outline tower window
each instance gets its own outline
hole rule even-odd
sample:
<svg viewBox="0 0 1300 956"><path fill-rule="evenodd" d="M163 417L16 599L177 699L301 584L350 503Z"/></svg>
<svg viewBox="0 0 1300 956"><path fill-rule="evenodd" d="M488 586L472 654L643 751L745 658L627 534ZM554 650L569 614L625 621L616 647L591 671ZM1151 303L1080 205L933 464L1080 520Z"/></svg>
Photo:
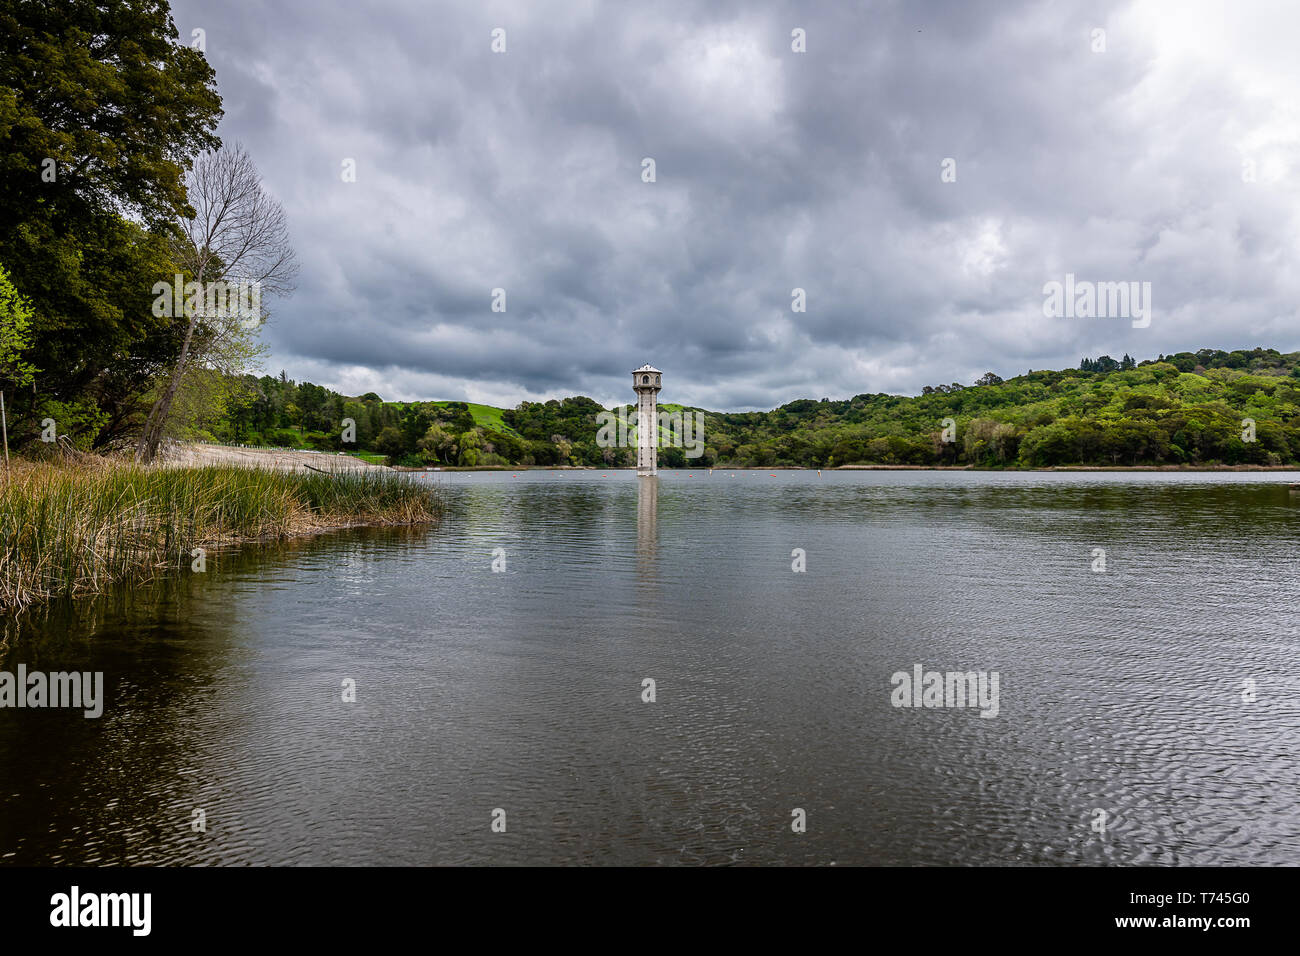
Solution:
<svg viewBox="0 0 1300 956"><path fill-rule="evenodd" d="M649 376L647 375L643 375L642 382L644 384L649 384Z"/></svg>

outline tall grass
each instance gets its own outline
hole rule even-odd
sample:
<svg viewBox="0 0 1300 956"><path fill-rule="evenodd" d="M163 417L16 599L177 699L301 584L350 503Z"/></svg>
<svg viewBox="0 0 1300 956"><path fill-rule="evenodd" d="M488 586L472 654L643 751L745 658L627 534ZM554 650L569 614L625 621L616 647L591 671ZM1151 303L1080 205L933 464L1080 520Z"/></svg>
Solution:
<svg viewBox="0 0 1300 956"><path fill-rule="evenodd" d="M16 463L6 478L0 471L0 609L13 609L56 596L92 593L115 581L144 579L170 568L189 567L191 549L254 539L274 539L325 528L364 524L405 524L435 521L442 513L437 491L402 475L381 471L291 473L235 466L180 468L145 467L106 460L83 461L77 464Z"/></svg>

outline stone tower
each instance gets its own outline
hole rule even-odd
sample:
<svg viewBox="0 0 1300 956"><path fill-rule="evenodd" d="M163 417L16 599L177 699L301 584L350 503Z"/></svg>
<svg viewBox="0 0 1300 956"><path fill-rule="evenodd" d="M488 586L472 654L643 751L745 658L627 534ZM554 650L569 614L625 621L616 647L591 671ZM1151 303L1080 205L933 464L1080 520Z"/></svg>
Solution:
<svg viewBox="0 0 1300 956"><path fill-rule="evenodd" d="M637 476L657 476L658 421L657 414L657 396L661 386L661 371L647 364L633 371L633 387L638 396L637 411Z"/></svg>

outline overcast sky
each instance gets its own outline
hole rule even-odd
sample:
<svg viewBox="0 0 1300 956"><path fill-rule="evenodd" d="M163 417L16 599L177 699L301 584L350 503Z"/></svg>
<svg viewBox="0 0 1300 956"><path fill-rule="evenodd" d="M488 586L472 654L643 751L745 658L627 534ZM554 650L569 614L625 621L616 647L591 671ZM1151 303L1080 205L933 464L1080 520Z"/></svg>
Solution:
<svg viewBox="0 0 1300 956"><path fill-rule="evenodd" d="M387 399L462 399L512 407L522 401L586 394L608 404L633 400L629 371L647 361L665 371L662 399L722 410L765 409L799 398L846 398L862 392L917 393L923 385L1077 365L1080 357L1248 347L1300 348L1297 187L1300 170L1300 6L1290 0L886 3L578 2L444 3L410 0L325 5L311 0L179 0L172 7L183 41L202 27L226 113L219 135L245 145L288 214L301 271L293 298L270 302L267 371ZM1152 316L1145 329L1124 318L1045 318L1043 285L1069 273L1081 280L1151 282ZM806 290L806 312L792 312L792 289ZM494 288L505 289L505 313L491 311ZM505 53L492 52L493 29L505 30ZM954 159L956 182L942 182L943 160ZM654 159L656 182L643 182L644 158ZM805 31L806 52L794 52L793 30ZM355 160L355 182L344 182L344 160Z"/></svg>

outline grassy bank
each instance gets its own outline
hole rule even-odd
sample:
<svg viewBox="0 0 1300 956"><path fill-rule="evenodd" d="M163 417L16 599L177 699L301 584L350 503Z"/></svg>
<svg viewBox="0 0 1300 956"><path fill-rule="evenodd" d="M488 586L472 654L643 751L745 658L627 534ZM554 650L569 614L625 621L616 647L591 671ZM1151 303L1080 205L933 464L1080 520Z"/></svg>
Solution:
<svg viewBox="0 0 1300 956"><path fill-rule="evenodd" d="M387 471L286 473L246 467L151 468L100 460L75 464L15 463L7 478L0 471L0 609L12 609L57 596L92 593L115 581L144 579L170 569L190 569L192 550L255 540L270 540L327 529L366 524L407 524L437 521L442 511L436 490Z"/></svg>

